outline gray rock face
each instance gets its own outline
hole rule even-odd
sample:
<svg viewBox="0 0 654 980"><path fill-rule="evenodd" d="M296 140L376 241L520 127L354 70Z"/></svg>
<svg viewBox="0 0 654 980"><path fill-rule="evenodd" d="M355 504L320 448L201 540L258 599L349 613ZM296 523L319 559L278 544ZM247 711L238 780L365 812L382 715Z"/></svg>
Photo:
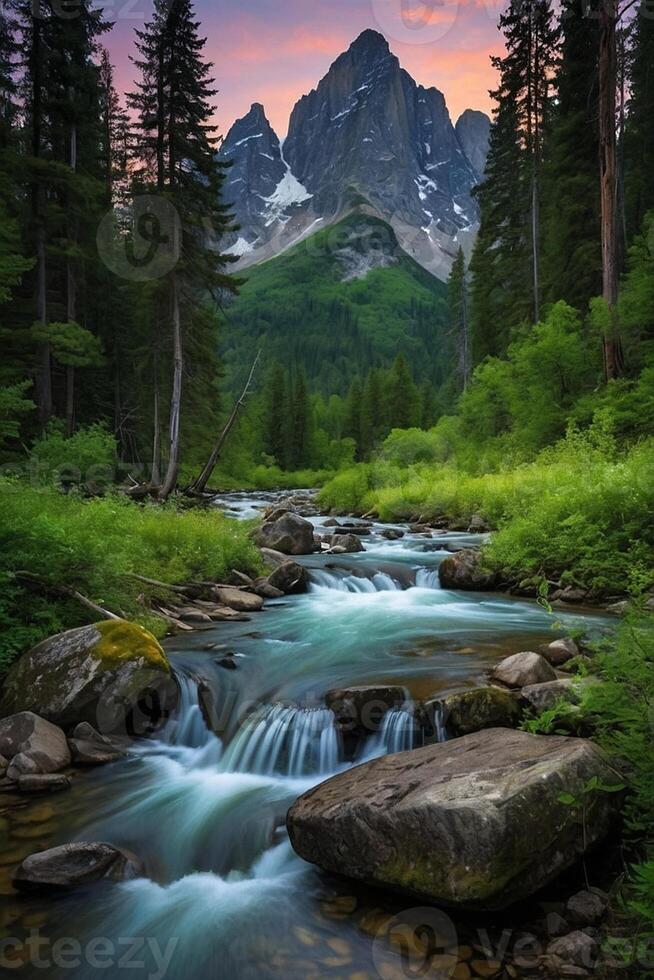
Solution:
<svg viewBox="0 0 654 980"><path fill-rule="evenodd" d="M392 53L383 35L367 29L340 55L314 90L299 100L291 115L288 136L282 147L258 104L231 128L219 154L222 159L235 161L228 177L227 196L242 227L231 247L245 265L271 257L301 238L332 223L362 204L391 225L402 248L441 279L446 279L459 243L467 250L472 245L478 225L478 207L471 193L485 166L483 113L463 114L459 135L453 126L441 91L417 85ZM355 254L343 277L365 275ZM462 139L475 159L468 159Z"/></svg>
<svg viewBox="0 0 654 980"><path fill-rule="evenodd" d="M471 164L479 181L483 180L489 148L490 131L491 121L485 113L467 108L456 122L455 130L461 146L467 158Z"/></svg>
<svg viewBox="0 0 654 980"><path fill-rule="evenodd" d="M48 891L74 888L104 879L122 880L129 877L134 877L139 870L137 866L127 855L106 843L72 843L32 855L21 864L14 877L14 884L19 890L30 891Z"/></svg>
<svg viewBox="0 0 654 980"><path fill-rule="evenodd" d="M123 621L110 621L70 630L46 640L22 656L12 668L5 681L0 706L0 715L31 711L66 730L85 720L104 734L117 733L132 735L148 734L163 723L177 703L178 688L167 659L158 641L142 627Z"/></svg>
<svg viewBox="0 0 654 980"><path fill-rule="evenodd" d="M443 588L448 589L470 591L492 591L497 585L497 577L495 573L484 570L481 566L481 557L477 551L470 549L464 549L443 560L439 567L439 579Z"/></svg>
<svg viewBox="0 0 654 980"><path fill-rule="evenodd" d="M300 856L326 870L377 886L392 888L443 906L476 910L500 910L536 892L577 860L586 848L605 837L620 806L615 793L588 795L586 823L590 836L584 841L583 826L575 809L561 802L560 795L566 792L578 797L589 779L596 775L603 784L615 785L619 779L598 748L586 740L536 736L500 728L397 755L384 757L338 775L300 797L288 812L287 824L292 845Z"/></svg>
<svg viewBox="0 0 654 980"><path fill-rule="evenodd" d="M549 663L539 654L532 652L521 652L503 660L493 669L491 676L493 680L510 688L522 688L556 681L556 673Z"/></svg>
<svg viewBox="0 0 654 980"><path fill-rule="evenodd" d="M257 533L256 541L260 547L279 552L285 555L300 555L312 553L315 549L313 525L296 514L287 512L275 520L264 523Z"/></svg>
<svg viewBox="0 0 654 980"><path fill-rule="evenodd" d="M71 757L64 733L61 729L30 711L25 711L3 719L0 723L0 754L6 757L9 762L7 769L7 778L17 780L23 775L55 773L70 765Z"/></svg>

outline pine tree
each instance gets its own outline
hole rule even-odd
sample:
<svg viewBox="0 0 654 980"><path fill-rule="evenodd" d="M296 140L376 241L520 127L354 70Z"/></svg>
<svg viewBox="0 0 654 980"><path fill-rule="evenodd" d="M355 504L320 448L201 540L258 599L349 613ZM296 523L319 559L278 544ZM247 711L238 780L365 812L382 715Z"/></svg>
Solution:
<svg viewBox="0 0 654 980"><path fill-rule="evenodd" d="M346 400L345 415L343 427L343 437L353 439L356 447L356 455L358 459L362 458L361 453L362 440L361 423L361 414L363 391L361 380L359 377L355 377L352 382L349 389Z"/></svg>
<svg viewBox="0 0 654 980"><path fill-rule="evenodd" d="M264 446L265 452L274 459L278 466L284 468L286 464L288 447L287 438L287 422L289 411L289 402L285 375L282 366L276 363L270 371L265 385L263 398Z"/></svg>
<svg viewBox="0 0 654 980"><path fill-rule="evenodd" d="M629 242L642 232L646 213L654 209L654 181L652 176L654 168L654 23L648 0L643 1L634 22L629 71L629 96L624 145L626 202L626 225Z"/></svg>
<svg viewBox="0 0 654 980"><path fill-rule="evenodd" d="M462 248L459 249L448 280L448 298L450 322L450 333L453 341L456 354L456 368L462 391L466 390L470 381L471 361L468 304L468 290L465 258Z"/></svg>
<svg viewBox="0 0 654 980"><path fill-rule="evenodd" d="M546 141L543 189L543 297L550 304L562 299L583 312L587 309L589 300L601 291L601 266L599 196L597 191L598 149L599 138L597 112L598 86L598 23L596 17L589 16L588 5L580 6L577 0L565 0L561 18L563 27L561 59L556 81L558 95L550 133Z"/></svg>
<svg viewBox="0 0 654 980"><path fill-rule="evenodd" d="M394 362L390 372L388 387L388 406L389 428L397 428L404 429L417 426L420 420L420 407L418 391L413 381L405 357L399 353Z"/></svg>
<svg viewBox="0 0 654 980"><path fill-rule="evenodd" d="M168 230L178 246L180 260L165 278L164 287L169 312L172 352L172 379L169 413L169 442L168 465L160 496L165 499L176 486L180 460L180 427L185 366L185 350L200 298L206 295L216 298L220 292L234 292L238 284L224 270L233 258L219 252L215 245L232 226L228 210L220 201L226 167L216 160L215 128L210 121L214 111L212 100L216 93L210 81L212 65L202 60L206 39L200 37L191 0L156 0L153 17L143 31L137 31L139 58L136 62L142 75L136 90L128 100L137 114L136 158L144 162L141 180L146 189L152 180L147 168L156 175L155 188L173 207L176 217Z"/></svg>

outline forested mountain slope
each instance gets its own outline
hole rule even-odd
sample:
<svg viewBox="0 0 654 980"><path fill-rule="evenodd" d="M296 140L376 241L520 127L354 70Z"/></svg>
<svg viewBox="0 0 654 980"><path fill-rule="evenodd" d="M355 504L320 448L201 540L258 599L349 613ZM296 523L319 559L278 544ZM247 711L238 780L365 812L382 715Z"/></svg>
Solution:
<svg viewBox="0 0 654 980"><path fill-rule="evenodd" d="M371 367L389 365L401 349L417 381L428 380L439 386L448 375L451 357L448 329L447 287L423 269L401 249L390 226L360 210L277 257L243 273L246 280L238 298L226 309L228 322L222 333L224 356L231 384L238 385L247 370L251 354L261 346L265 363L277 362L304 369L311 390L321 390L324 394L345 393L353 377L365 375Z"/></svg>

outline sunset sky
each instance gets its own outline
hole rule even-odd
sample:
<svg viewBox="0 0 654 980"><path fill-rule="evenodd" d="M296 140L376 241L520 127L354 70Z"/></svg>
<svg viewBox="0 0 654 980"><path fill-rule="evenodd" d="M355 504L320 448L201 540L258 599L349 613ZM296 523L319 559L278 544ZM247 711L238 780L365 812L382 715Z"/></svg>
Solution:
<svg viewBox="0 0 654 980"><path fill-rule="evenodd" d="M278 135L286 136L290 112L297 99L314 87L336 57L366 28L373 28L385 35L401 63L420 84L434 85L444 92L453 120L467 107L490 111L489 89L495 82L488 55L501 51L501 37L496 24L503 3L496 0L336 0L196 0L196 8L208 40L207 51L215 66L215 77L219 88L217 122L224 135L235 119L246 113L252 102L261 102ZM107 41L117 72L117 82L122 91L131 87L135 71L128 58L133 51L134 28L139 28L150 15L152 0L102 0L106 16L117 23Z"/></svg>

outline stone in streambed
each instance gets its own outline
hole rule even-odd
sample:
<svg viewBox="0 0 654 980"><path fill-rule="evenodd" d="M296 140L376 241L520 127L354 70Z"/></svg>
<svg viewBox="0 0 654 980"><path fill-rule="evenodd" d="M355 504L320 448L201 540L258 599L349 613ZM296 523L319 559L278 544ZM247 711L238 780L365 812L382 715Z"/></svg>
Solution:
<svg viewBox="0 0 654 980"><path fill-rule="evenodd" d="M293 847L300 856L326 870L372 885L395 889L442 906L475 910L500 910L531 895L581 858L587 848L606 836L620 807L617 794L599 792L586 797L586 837L577 811L560 800L564 792L578 798L591 778L596 777L601 784L616 785L620 779L597 747L583 739L538 736L496 728L417 750L378 759L342 773L303 795L289 810L287 825Z"/></svg>
<svg viewBox="0 0 654 980"><path fill-rule="evenodd" d="M259 596L232 586L221 586L215 586L214 591L216 599L221 603L229 608L238 612L255 612L260 610L263 606L263 599Z"/></svg>
<svg viewBox="0 0 654 980"><path fill-rule="evenodd" d="M350 533L338 535L327 535L323 537L323 541L329 545L333 553L358 553L365 551L365 547L357 536ZM334 550L338 548L338 552Z"/></svg>
<svg viewBox="0 0 654 980"><path fill-rule="evenodd" d="M486 687L449 695L443 698L432 699L424 704L423 711L427 718L433 718L438 712L442 723L451 737L459 737L492 728L514 728L518 726L523 712L515 697L511 694L498 688Z"/></svg>
<svg viewBox="0 0 654 980"><path fill-rule="evenodd" d="M510 688L520 688L556 680L557 676L551 665L539 654L532 652L521 652L508 657L495 666L491 673L492 680Z"/></svg>
<svg viewBox="0 0 654 980"><path fill-rule="evenodd" d="M540 713L552 709L557 702L562 701L575 705L579 704L581 700L581 687L586 681L577 681L567 678L524 687L520 692L520 700L535 712Z"/></svg>
<svg viewBox="0 0 654 980"><path fill-rule="evenodd" d="M70 889L105 879L120 880L134 877L141 871L136 860L111 845L105 843L72 843L32 855L24 860L16 872L14 878L14 884L17 889L25 891L53 891Z"/></svg>
<svg viewBox="0 0 654 980"><path fill-rule="evenodd" d="M61 773L56 774L42 774L22 775L18 777L17 784L18 790L22 793L54 793L64 791L71 787L72 781L70 777Z"/></svg>
<svg viewBox="0 0 654 980"><path fill-rule="evenodd" d="M279 516L273 515L275 519L266 521L258 531L256 537L256 541L259 547L273 550L288 555L312 554L315 549L313 525L296 514L289 512L285 512Z"/></svg>
<svg viewBox="0 0 654 980"><path fill-rule="evenodd" d="M556 667L561 666L580 655L580 651L576 643L573 639L568 637L556 640L548 644L544 644L539 647L539 652L551 665Z"/></svg>
<svg viewBox="0 0 654 980"><path fill-rule="evenodd" d="M498 577L496 573L483 568L480 552L470 549L464 549L442 560L438 568L440 583L444 589L471 591L491 591L498 586Z"/></svg>
<svg viewBox="0 0 654 980"><path fill-rule="evenodd" d="M85 720L107 734L118 731L131 735L149 734L163 723L177 704L179 692L166 655L154 636L138 625L122 621L106 621L62 633L44 641L21 657L11 669L5 681L0 707L0 716L29 710L65 729Z"/></svg>
<svg viewBox="0 0 654 980"><path fill-rule="evenodd" d="M325 696L325 703L335 716L337 724L343 735L364 736L374 734L379 731L385 715L393 708L403 706L408 698L408 691L402 686L380 686L369 685L330 690Z"/></svg>
<svg viewBox="0 0 654 980"><path fill-rule="evenodd" d="M306 569L298 563L293 561L285 561L268 576L268 584L279 591L284 594L294 594L303 593L308 590L309 582L309 575Z"/></svg>
<svg viewBox="0 0 654 980"><path fill-rule="evenodd" d="M55 773L70 765L71 757L64 733L60 728L30 711L24 711L3 719L0 723L0 753L10 761L6 771L7 779L16 780L22 775Z"/></svg>

